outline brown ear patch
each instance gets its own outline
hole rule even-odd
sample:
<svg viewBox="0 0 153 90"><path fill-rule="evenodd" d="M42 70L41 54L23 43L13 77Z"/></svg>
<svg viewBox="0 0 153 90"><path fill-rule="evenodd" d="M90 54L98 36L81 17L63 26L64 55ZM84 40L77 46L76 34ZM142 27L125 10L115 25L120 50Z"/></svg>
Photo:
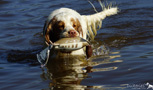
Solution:
<svg viewBox="0 0 153 90"><path fill-rule="evenodd" d="M52 30L52 26L55 21L56 23L56 19L54 18L49 21L51 22L46 22L44 26L44 33L45 39L48 44L50 44L50 41L52 41L50 37L53 36L51 34Z"/></svg>
<svg viewBox="0 0 153 90"><path fill-rule="evenodd" d="M44 34L45 35L45 38L47 43L50 44L50 40L51 42L54 42L58 40L60 36L59 35L60 35L60 32L64 29L64 26L65 26L64 22L61 21L57 21L57 19L54 17L53 19L50 20L50 22L48 23L48 26L46 26L46 24L45 23L44 30L46 30L44 32L46 32ZM47 27L47 28L46 28Z"/></svg>
<svg viewBox="0 0 153 90"><path fill-rule="evenodd" d="M50 34L52 27L52 26L53 25L49 24L46 31L45 36L46 41L49 45L50 43L51 38L50 40Z"/></svg>

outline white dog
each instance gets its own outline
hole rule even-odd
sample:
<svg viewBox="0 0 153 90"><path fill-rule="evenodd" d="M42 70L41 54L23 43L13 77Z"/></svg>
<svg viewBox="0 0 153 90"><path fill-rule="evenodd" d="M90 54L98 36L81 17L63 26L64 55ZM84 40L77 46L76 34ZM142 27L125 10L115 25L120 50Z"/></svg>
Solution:
<svg viewBox="0 0 153 90"><path fill-rule="evenodd" d="M94 14L90 15L81 15L77 12L74 10L67 8L61 8L56 10L52 12L51 13L47 19L45 24L44 27L44 31L43 31L45 38L46 42L48 45L52 42L54 42L60 39L60 38L69 37L76 37L78 36L83 38L87 40L93 40L96 34L97 34L97 30L101 28L102 22L102 20L106 18L108 16L110 16L118 13L118 8L116 7L107 7L109 8L105 8L100 12L98 12ZM80 50L73 51L69 54L74 55L85 55L85 53L84 49L78 49ZM60 53L62 53L61 51Z"/></svg>

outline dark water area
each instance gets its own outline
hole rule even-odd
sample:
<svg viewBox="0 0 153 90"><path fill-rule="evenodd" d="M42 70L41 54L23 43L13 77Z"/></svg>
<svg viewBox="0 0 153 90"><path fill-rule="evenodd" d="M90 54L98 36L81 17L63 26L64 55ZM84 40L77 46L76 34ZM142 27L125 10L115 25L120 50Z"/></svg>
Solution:
<svg viewBox="0 0 153 90"><path fill-rule="evenodd" d="M0 90L131 90L135 89L143 90L148 88L147 82L153 85L153 0L107 0L107 2L114 2L117 7L118 5L120 12L116 15L108 17L103 21L102 29L99 30L94 43L95 49L101 46L106 53L102 55L93 57L88 61L83 58L85 57L67 57L56 59L51 60L47 68L41 69L39 64L36 58L36 53L40 52L44 47L44 39L42 35L42 31L44 23L47 17L50 13L52 11L59 8L64 7L72 8L80 13L85 15L94 13L92 6L85 0L0 0L0 66ZM90 0L96 7L100 12L101 8L99 3L95 0Z"/></svg>

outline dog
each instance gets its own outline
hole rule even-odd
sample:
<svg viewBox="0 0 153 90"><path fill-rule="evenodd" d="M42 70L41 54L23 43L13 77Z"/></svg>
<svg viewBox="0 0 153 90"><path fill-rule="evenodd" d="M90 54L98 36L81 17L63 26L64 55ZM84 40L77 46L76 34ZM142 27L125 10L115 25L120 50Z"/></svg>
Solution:
<svg viewBox="0 0 153 90"><path fill-rule="evenodd" d="M52 12L51 13L48 17L45 23L43 30L43 32L45 39L46 44L48 45L55 42L60 39L63 38L69 37L70 38L76 37L80 37L86 40L91 41L89 40L94 40L95 35L96 37L97 32L101 27L102 23L102 19L103 20L108 16L114 15L118 13L118 8L116 7L107 7L109 8L105 8L100 12L96 12L95 14L89 15L81 15L76 11L69 8L63 8L57 9ZM76 50L68 54L72 55L86 55L85 51L82 47L82 49ZM90 52L92 50L88 50L87 53L88 51ZM59 51L59 53L63 53L61 52Z"/></svg>

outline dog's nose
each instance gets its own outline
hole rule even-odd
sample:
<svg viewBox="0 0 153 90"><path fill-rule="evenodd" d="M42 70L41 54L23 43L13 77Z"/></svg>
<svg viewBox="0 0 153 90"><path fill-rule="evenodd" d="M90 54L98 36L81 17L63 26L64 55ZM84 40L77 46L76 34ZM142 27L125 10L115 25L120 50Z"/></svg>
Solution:
<svg viewBox="0 0 153 90"><path fill-rule="evenodd" d="M68 33L71 37L75 37L77 33L76 32L75 30L72 30L68 31Z"/></svg>

